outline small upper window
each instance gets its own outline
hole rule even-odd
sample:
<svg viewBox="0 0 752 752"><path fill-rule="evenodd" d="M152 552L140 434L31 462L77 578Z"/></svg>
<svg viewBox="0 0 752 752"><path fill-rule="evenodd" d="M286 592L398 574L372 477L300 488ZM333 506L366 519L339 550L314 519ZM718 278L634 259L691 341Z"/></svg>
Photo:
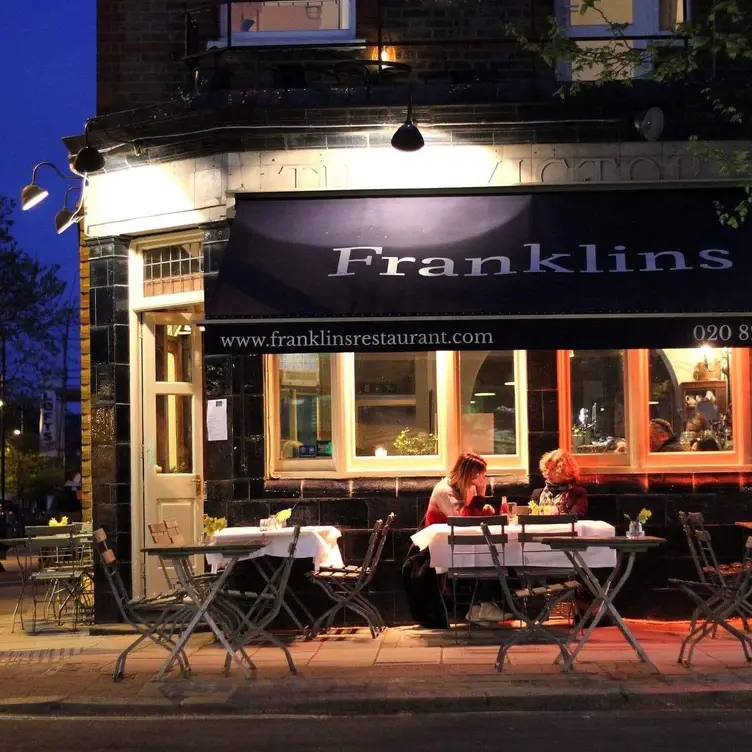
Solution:
<svg viewBox="0 0 752 752"><path fill-rule="evenodd" d="M226 44L229 21L232 45L291 44L319 43L353 38L355 29L354 0L262 0L255 2L235 2L223 7L220 26L223 40Z"/></svg>
<svg viewBox="0 0 752 752"><path fill-rule="evenodd" d="M194 242L153 248L143 251L144 271L143 293L145 297L195 291L201 290L203 285L202 268L202 248L201 243Z"/></svg>

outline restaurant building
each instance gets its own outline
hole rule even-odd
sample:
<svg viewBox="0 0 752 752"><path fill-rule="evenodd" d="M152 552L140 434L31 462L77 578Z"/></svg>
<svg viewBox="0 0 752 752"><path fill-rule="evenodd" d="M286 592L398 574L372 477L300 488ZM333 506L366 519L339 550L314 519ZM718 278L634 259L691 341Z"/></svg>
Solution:
<svg viewBox="0 0 752 752"><path fill-rule="evenodd" d="M81 234L84 506L116 542L124 578L135 593L158 589L161 573L141 553L149 521L176 517L189 535L199 535L203 513L246 525L294 504L294 521L339 525L345 561L358 561L375 519L397 513L372 598L389 623L409 621L399 571L433 486L463 449L486 456L494 496L524 503L541 483L537 459L556 446L575 451L590 496L589 516L622 527L644 507L652 511L648 532L668 538L667 544L638 561L619 610L626 616L686 615L688 603L668 589L667 578L692 574L676 512L701 510L717 529L719 551L733 559L743 542L732 522L748 516L752 497L752 414L750 410L752 319L746 281L752 269L749 228L732 229L719 223L715 204L735 202L738 188L693 152L687 137L698 130L723 140L732 136L681 94L659 87L603 88L562 101L555 75L507 36L508 22L539 31L548 15L563 9L572 34L596 35L569 5L543 1L335 0L232 3L183 14L183 2L126 3L99 0L98 115L81 135L65 139L73 156L87 143L105 156L104 168L89 175ZM660 35L667 2L634 2L629 16L633 35ZM683 451L651 451L648 422L658 416L671 424ZM391 137L406 119L418 126L426 145L413 153L392 148ZM104 583L97 583L97 620L117 619ZM701 439L714 439L715 451L693 450Z"/></svg>

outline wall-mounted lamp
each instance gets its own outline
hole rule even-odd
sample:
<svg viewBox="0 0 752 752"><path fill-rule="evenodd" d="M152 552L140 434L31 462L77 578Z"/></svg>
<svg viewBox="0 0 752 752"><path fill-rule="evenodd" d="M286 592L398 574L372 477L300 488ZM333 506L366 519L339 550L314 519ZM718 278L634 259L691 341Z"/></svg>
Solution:
<svg viewBox="0 0 752 752"><path fill-rule="evenodd" d="M99 171L104 167L105 163L104 157L99 150L89 144L89 129L92 121L90 120L86 123L85 130L85 144L78 152L75 156L72 163L72 167L74 171L82 175Z"/></svg>
<svg viewBox="0 0 752 752"><path fill-rule="evenodd" d="M408 102L407 116L405 121L394 134L391 140L392 147L399 151L408 152L414 152L420 150L424 145L424 140L419 130L412 120L412 95L410 95Z"/></svg>
<svg viewBox="0 0 752 752"><path fill-rule="evenodd" d="M77 178L64 175L52 162L41 162L33 168L31 183L24 187L21 194L21 204L22 210L27 211L42 202L49 194L47 190L36 183L36 176L39 169L44 166L51 167L63 180L76 180Z"/></svg>
<svg viewBox="0 0 752 752"><path fill-rule="evenodd" d="M83 218L84 214L83 205L81 201L79 205L73 212L67 206L67 202L68 194L77 187L72 185L65 193L64 204L63 208L55 215L55 225L57 234L61 234Z"/></svg>

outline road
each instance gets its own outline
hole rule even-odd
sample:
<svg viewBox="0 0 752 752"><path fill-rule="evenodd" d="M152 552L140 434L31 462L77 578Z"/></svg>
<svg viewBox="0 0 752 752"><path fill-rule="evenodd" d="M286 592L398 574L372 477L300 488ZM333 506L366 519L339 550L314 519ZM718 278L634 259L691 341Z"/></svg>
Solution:
<svg viewBox="0 0 752 752"><path fill-rule="evenodd" d="M337 752L348 750L359 752L497 752L502 749L506 752L583 752L586 748L612 752L659 749L663 752L706 752L717 748L729 752L752 750L752 726L748 711L677 711L646 713L542 713L485 713L456 715L388 716L339 718L226 718L211 716L173 719L163 718L0 718L0 752L78 752L98 750L170 752L189 749L204 752Z"/></svg>

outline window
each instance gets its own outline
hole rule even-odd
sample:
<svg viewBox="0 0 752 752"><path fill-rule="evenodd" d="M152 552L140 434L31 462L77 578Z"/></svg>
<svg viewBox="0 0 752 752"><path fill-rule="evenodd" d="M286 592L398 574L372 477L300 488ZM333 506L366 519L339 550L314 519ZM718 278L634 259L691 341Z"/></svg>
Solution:
<svg viewBox="0 0 752 752"><path fill-rule="evenodd" d="M470 451L485 455L514 455L518 453L517 412L515 361L514 351L459 352L460 376L461 439L463 451Z"/></svg>
<svg viewBox="0 0 752 752"><path fill-rule="evenodd" d="M313 471L340 475L442 475L460 451L473 449L487 457L490 469L526 472L527 389L524 352L473 352L461 353L445 352L409 352L284 355L267 357L267 393L270 473L304 475Z"/></svg>
<svg viewBox="0 0 752 752"><path fill-rule="evenodd" d="M570 384L570 407L568 424L571 431L571 445L573 453L584 454L626 453L624 370L624 352L620 350L575 350L569 352Z"/></svg>
<svg viewBox="0 0 752 752"><path fill-rule="evenodd" d="M234 2L229 4L229 20L233 44L255 45L284 43L303 44L354 38L354 0L265 0L257 2ZM227 40L228 6L224 6L220 25L222 37Z"/></svg>
<svg viewBox="0 0 752 752"><path fill-rule="evenodd" d="M143 293L145 297L202 290L202 251L201 244L196 242L145 249L143 253Z"/></svg>
<svg viewBox="0 0 752 752"><path fill-rule="evenodd" d="M279 391L279 460L308 458L330 459L332 455L332 428L330 356L325 354L279 355L278 381Z"/></svg>
<svg viewBox="0 0 752 752"><path fill-rule="evenodd" d="M644 49L658 37L671 35L679 24L687 20L688 0L600 0L592 7L566 0L557 0L557 18L569 37L578 41L578 45L582 51L591 51L595 59L599 49L608 46L623 52L633 49ZM592 65L572 70L570 66L560 66L558 72L560 78L590 81L605 77L620 79L634 78L643 74L646 66L652 63L647 57L635 66L631 61L623 66L613 66L617 58L612 55L608 60L608 70L601 61L594 59ZM615 33L611 24L623 25L618 33L626 38L603 42L603 37L612 37Z"/></svg>
<svg viewBox="0 0 752 752"><path fill-rule="evenodd" d="M732 431L731 352L728 348L699 347L695 348L654 350L649 351L649 385L650 451L663 453L695 450L704 451L734 451L734 439Z"/></svg>
<svg viewBox="0 0 752 752"><path fill-rule="evenodd" d="M418 353L359 353L354 355L355 381L355 455L359 457L368 456L410 455L433 456L438 454L438 441L436 391L436 353L422 352Z"/></svg>

